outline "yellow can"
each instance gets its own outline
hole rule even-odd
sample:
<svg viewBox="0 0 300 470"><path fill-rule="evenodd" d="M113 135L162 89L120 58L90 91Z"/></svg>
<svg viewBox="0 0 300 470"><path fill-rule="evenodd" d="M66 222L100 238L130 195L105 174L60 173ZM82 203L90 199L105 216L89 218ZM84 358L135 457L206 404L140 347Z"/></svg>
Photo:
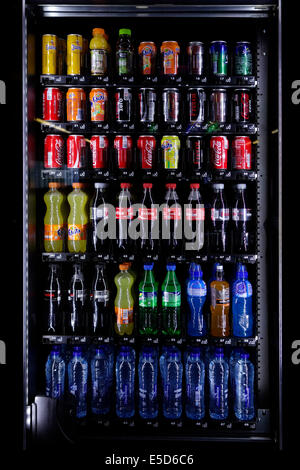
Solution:
<svg viewBox="0 0 300 470"><path fill-rule="evenodd" d="M42 74L49 75L55 75L57 71L57 36L50 34L45 34L42 38Z"/></svg>
<svg viewBox="0 0 300 470"><path fill-rule="evenodd" d="M69 34L67 37L67 75L80 75L81 71L81 58L83 45L82 36L77 34Z"/></svg>
<svg viewBox="0 0 300 470"><path fill-rule="evenodd" d="M163 135L161 142L161 146L163 153L164 168L167 169L178 169L179 160L180 140L178 136L176 135L165 135L164 137Z"/></svg>

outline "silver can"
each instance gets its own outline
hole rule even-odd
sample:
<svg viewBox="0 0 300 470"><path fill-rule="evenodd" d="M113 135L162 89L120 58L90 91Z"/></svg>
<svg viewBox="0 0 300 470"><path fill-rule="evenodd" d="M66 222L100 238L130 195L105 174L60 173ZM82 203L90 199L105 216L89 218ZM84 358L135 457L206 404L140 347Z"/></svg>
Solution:
<svg viewBox="0 0 300 470"><path fill-rule="evenodd" d="M217 122L222 123L226 122L227 118L227 93L225 89L213 89L210 96L210 120L213 122Z"/></svg>
<svg viewBox="0 0 300 470"><path fill-rule="evenodd" d="M175 88L165 88L162 93L163 105L163 121L166 123L177 123L179 119L180 96L179 90Z"/></svg>
<svg viewBox="0 0 300 470"><path fill-rule="evenodd" d="M143 122L148 123L152 123L155 121L156 109L155 110L156 102L156 92L154 88L141 88L140 87L138 97L139 95L139 99L140 121Z"/></svg>
<svg viewBox="0 0 300 470"><path fill-rule="evenodd" d="M194 76L200 76L204 75L204 45L202 42L198 41L189 42L189 43L187 47L188 59L188 71L189 75Z"/></svg>

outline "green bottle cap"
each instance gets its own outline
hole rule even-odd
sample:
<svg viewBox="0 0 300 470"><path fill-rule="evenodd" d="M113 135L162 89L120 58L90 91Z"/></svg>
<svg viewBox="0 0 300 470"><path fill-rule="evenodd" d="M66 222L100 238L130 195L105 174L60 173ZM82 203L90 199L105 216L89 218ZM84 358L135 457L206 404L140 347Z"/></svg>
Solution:
<svg viewBox="0 0 300 470"><path fill-rule="evenodd" d="M131 36L131 30L129 29L120 29L119 31L119 35L127 35Z"/></svg>

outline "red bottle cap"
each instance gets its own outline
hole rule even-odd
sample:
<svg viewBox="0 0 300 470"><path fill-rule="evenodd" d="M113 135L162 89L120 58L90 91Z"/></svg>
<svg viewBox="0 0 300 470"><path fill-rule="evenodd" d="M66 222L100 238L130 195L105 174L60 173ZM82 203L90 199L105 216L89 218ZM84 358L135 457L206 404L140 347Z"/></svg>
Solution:
<svg viewBox="0 0 300 470"><path fill-rule="evenodd" d="M190 183L190 188L193 189L199 189L200 188L200 184L198 183L192 183L191 185Z"/></svg>
<svg viewBox="0 0 300 470"><path fill-rule="evenodd" d="M121 183L120 185L121 189L127 189L131 187L132 185L129 183Z"/></svg>
<svg viewBox="0 0 300 470"><path fill-rule="evenodd" d="M143 188L147 189L147 188L151 189L153 186L153 184L151 183L144 183L143 186Z"/></svg>
<svg viewBox="0 0 300 470"><path fill-rule="evenodd" d="M167 186L166 187L169 189L176 189L176 183L169 183L165 185Z"/></svg>

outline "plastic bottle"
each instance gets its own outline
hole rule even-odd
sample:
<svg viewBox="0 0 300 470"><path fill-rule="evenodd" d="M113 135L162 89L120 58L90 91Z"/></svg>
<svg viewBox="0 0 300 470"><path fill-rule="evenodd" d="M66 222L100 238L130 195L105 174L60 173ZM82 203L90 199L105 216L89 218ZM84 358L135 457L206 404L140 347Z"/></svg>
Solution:
<svg viewBox="0 0 300 470"><path fill-rule="evenodd" d="M235 198L232 209L233 237L234 251L237 253L247 253L251 250L253 243L253 234L251 230L252 218L252 210L248 206L248 205L245 193L246 189L246 184L238 184L234 186L235 190Z"/></svg>
<svg viewBox="0 0 300 470"><path fill-rule="evenodd" d="M104 29L100 28L94 28L92 32L93 36L89 44L91 56L91 76L103 76L107 75L108 63L108 54L110 51L110 47L107 41L107 36L105 33Z"/></svg>
<svg viewBox="0 0 300 470"><path fill-rule="evenodd" d="M65 377L65 362L60 353L60 350L58 346L53 346L53 347L47 359L45 368L46 382L46 396L53 398L57 398L62 397L64 393Z"/></svg>
<svg viewBox="0 0 300 470"><path fill-rule="evenodd" d="M60 184L56 182L49 182L49 191L46 192L44 196L44 201L46 205L46 211L44 219L44 248L46 252L62 252L65 250L66 228L66 220L62 208L65 199L63 193L59 190Z"/></svg>
<svg viewBox="0 0 300 470"><path fill-rule="evenodd" d="M162 244L165 250L171 255L181 255L182 247L182 210L176 190L176 183L168 183L166 185L167 191L165 197L165 207L163 208L162 219Z"/></svg>
<svg viewBox="0 0 300 470"><path fill-rule="evenodd" d="M130 225L131 221L134 217L132 205L133 205L133 198L131 194L130 189L132 185L129 183L121 183L121 190L117 197L116 210L116 250L119 255L128 254L132 253L134 245L134 240L130 237L129 233Z"/></svg>
<svg viewBox="0 0 300 470"><path fill-rule="evenodd" d="M253 323L252 300L252 286L248 279L248 273L245 265L240 265L235 282L233 283L232 290L232 328L233 336L246 338L253 336Z"/></svg>
<svg viewBox="0 0 300 470"><path fill-rule="evenodd" d="M111 318L110 301L110 292L106 275L106 269L105 265L95 264L95 272L90 295L90 313L88 325L89 334L100 336L109 336L110 332L110 322Z"/></svg>
<svg viewBox="0 0 300 470"><path fill-rule="evenodd" d="M205 365L201 358L201 353L199 348L191 348L187 355L185 363L186 389L186 414L188 418L196 420L204 419L205 414L205 391L204 387L205 383Z"/></svg>
<svg viewBox="0 0 300 470"><path fill-rule="evenodd" d="M91 384L91 409L93 414L99 415L103 415L107 414L110 410L110 400L111 392L110 388L111 380L109 376L110 369L109 368L109 360L104 346L98 346L95 350L90 362Z"/></svg>
<svg viewBox="0 0 300 470"><path fill-rule="evenodd" d="M114 304L115 306L115 321L114 325L115 331L119 336L127 335L131 335L133 331L134 325L134 300L132 296L132 287L134 282L134 278L128 271L128 265L124 264L119 265L120 272L115 276L114 281L117 288L117 293Z"/></svg>
<svg viewBox="0 0 300 470"><path fill-rule="evenodd" d="M69 393L75 396L75 414L76 418L82 418L86 416L87 412L87 388L88 368L88 364L85 358L83 357L81 347L73 347L72 357L68 364L68 373Z"/></svg>
<svg viewBox="0 0 300 470"><path fill-rule="evenodd" d="M221 420L225 420L228 416L228 387L229 367L227 361L224 357L224 353L222 348L216 348L214 356L209 363L209 414L212 419Z"/></svg>
<svg viewBox="0 0 300 470"><path fill-rule="evenodd" d="M158 361L157 352L155 348L149 346L143 348L140 353L139 358L138 372L139 378L139 413L142 418L147 419L155 419L158 415L157 383Z"/></svg>
<svg viewBox="0 0 300 470"><path fill-rule="evenodd" d="M167 274L161 288L162 292L162 332L164 335L175 336L179 336L181 333L181 316L180 312L181 308L181 287L176 275L175 271L176 269L176 265L172 263L167 263Z"/></svg>
<svg viewBox="0 0 300 470"><path fill-rule="evenodd" d="M160 360L160 364L163 390L163 414L165 418L172 419L180 419L182 412L182 388L183 366L181 360L181 352L175 347L167 349L164 358Z"/></svg>
<svg viewBox="0 0 300 470"><path fill-rule="evenodd" d="M72 183L73 191L69 193L67 198L70 206L70 211L68 219L68 248L69 252L86 252L87 244L87 235L89 218L88 213L88 197L87 193L83 190L84 184L76 182Z"/></svg>
<svg viewBox="0 0 300 470"><path fill-rule="evenodd" d="M235 378L234 371L237 360L239 359L244 350L243 348L233 348L230 354L229 363L229 373L230 389L232 401L234 404L235 388Z"/></svg>
<svg viewBox="0 0 300 470"><path fill-rule="evenodd" d="M133 44L131 38L131 29L119 29L119 38L116 45L116 66L117 74L121 77L127 77L133 75L133 55L134 51Z"/></svg>
<svg viewBox="0 0 300 470"><path fill-rule="evenodd" d="M144 183L143 186L144 191L142 203L142 207L139 209L140 231L141 235L140 242L140 251L143 256L152 255L152 256L157 253L159 232L159 219L158 210L154 203L152 196L152 183ZM155 229L157 229L157 234L155 234Z"/></svg>
<svg viewBox="0 0 300 470"><path fill-rule="evenodd" d="M216 272L216 280L210 284L210 292L211 302L210 309L211 313L210 332L211 336L216 337L228 337L230 333L229 313L230 305L230 295L229 286L228 282L224 280L224 270L222 265L218 265Z"/></svg>
<svg viewBox="0 0 300 470"><path fill-rule="evenodd" d="M107 231L107 226L109 213L108 208L108 198L107 193L108 183L98 183L94 183L95 192L90 205L90 212L92 248L94 252L99 254L108 255L110 251L111 240Z"/></svg>
<svg viewBox="0 0 300 470"><path fill-rule="evenodd" d="M49 264L49 267L47 283L43 292L43 300L44 298L43 306L43 313L44 321L43 330L45 334L54 334L56 335L63 334L63 316L62 293L62 284L61 267L57 264Z"/></svg>
<svg viewBox="0 0 300 470"><path fill-rule="evenodd" d="M130 418L134 416L135 412L134 387L135 387L135 352L130 346L121 346L116 361L116 413L119 418Z"/></svg>
<svg viewBox="0 0 300 470"><path fill-rule="evenodd" d="M139 282L139 333L142 335L156 335L158 332L158 315L157 300L158 284L155 280L153 272L153 263L149 263L144 265L144 275L143 279Z"/></svg>
<svg viewBox="0 0 300 470"><path fill-rule="evenodd" d="M208 285L207 300L209 306L211 303L210 292L210 288L211 282L216 280L216 276L217 266L221 265L220 264L219 262L215 262L212 267L211 276L208 282Z"/></svg>
<svg viewBox="0 0 300 470"><path fill-rule="evenodd" d="M66 334L73 335L84 335L86 332L86 308L87 292L85 288L84 282L84 278L82 270L80 264L74 264L73 269L73 273L68 291L68 305L66 323L65 327L66 331Z"/></svg>
<svg viewBox="0 0 300 470"><path fill-rule="evenodd" d="M189 308L188 315L187 328L187 332L189 336L194 337L202 337L206 335L207 331L206 321L203 310L206 299L207 292L206 283L203 281L202 276L203 275L200 264L192 263L191 262L189 270L189 276L187 286L187 297Z"/></svg>
<svg viewBox="0 0 300 470"><path fill-rule="evenodd" d="M189 185L191 190L188 198L188 202L185 208L185 225L184 229L185 237L185 251L195 251L197 252L203 248L204 244L204 232L205 210L199 190L201 184L193 183Z"/></svg>
<svg viewBox="0 0 300 470"><path fill-rule="evenodd" d="M213 184L213 188L214 194L211 205L211 226L209 235L210 237L210 250L215 253L224 253L229 249L228 225L230 214L229 208L225 199L224 192L224 183L219 183L217 184Z"/></svg>
<svg viewBox="0 0 300 470"><path fill-rule="evenodd" d="M240 357L237 361L234 368L235 382L234 405L234 412L237 419L244 421L250 420L255 417L254 398L254 367L252 363L249 359L249 353L241 353Z"/></svg>

